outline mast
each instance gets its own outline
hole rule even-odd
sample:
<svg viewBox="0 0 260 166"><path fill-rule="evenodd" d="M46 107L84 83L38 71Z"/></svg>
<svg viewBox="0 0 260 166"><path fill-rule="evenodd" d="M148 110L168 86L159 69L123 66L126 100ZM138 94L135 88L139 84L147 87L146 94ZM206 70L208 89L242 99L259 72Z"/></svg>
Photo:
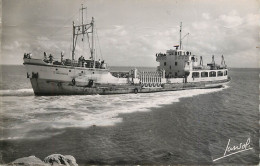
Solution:
<svg viewBox="0 0 260 166"><path fill-rule="evenodd" d="M83 37L84 39L84 31L85 33L84 28L84 24L83 17L84 19L83 14L84 13L83 10L86 9L87 11L87 7L83 8L83 3L82 5L82 9L81 7L82 13L82 25Z"/></svg>
<svg viewBox="0 0 260 166"><path fill-rule="evenodd" d="M73 20L73 42L72 55L72 60L74 60L75 48L75 25Z"/></svg>
<svg viewBox="0 0 260 166"><path fill-rule="evenodd" d="M181 35L182 29L182 21L180 24L180 51L182 48L182 39Z"/></svg>
<svg viewBox="0 0 260 166"><path fill-rule="evenodd" d="M91 21L92 29L92 43L91 56L94 61L93 68L95 68L95 62L94 49L94 19L92 16L92 23Z"/></svg>
<svg viewBox="0 0 260 166"><path fill-rule="evenodd" d="M85 33L86 35L87 33L88 42L90 38L88 34L91 33L92 33L91 44L90 46L90 41L89 44L89 45L91 57L92 60L95 60L94 53L94 19L92 16L92 21L89 23L84 23L84 18L83 13L84 15L84 9L88 10L87 9L87 7L84 8L82 3L82 6L80 10L82 11L82 18L81 25L75 25L74 21L73 24L73 41L72 56L72 60L75 60L75 51L77 42L77 38L79 35L83 35L82 42L84 38ZM95 67L95 62L93 66Z"/></svg>
<svg viewBox="0 0 260 166"><path fill-rule="evenodd" d="M83 9L86 9L84 8L83 8L83 4L81 4L82 6L81 11L82 9L82 27L83 25Z"/></svg>

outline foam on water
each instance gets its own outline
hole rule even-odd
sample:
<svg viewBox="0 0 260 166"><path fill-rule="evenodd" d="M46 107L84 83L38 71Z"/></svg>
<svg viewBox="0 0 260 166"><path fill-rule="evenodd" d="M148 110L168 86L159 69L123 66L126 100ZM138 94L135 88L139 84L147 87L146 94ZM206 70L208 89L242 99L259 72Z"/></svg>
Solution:
<svg viewBox="0 0 260 166"><path fill-rule="evenodd" d="M97 95L75 96L41 96L43 97L26 96L22 97L22 102L17 100L15 97L6 99L2 97L2 104L3 108L1 114L3 115L3 119L7 119L9 120L1 124L4 129L6 134L0 139L23 138L33 138L32 134L34 131L38 133L41 131L45 131L49 129L54 129L58 131L56 133L61 133L58 130L69 127L79 127L86 128L94 125L99 126L110 126L123 121L118 115L121 114L130 113L139 111L142 112L149 111L153 108L158 107L175 102L178 102L180 98L191 97L197 95L217 92L229 87L227 86L223 88L213 89L195 89L191 90L175 91L152 93L126 94L120 95ZM21 92L27 94L34 93L27 89L24 89L14 93ZM53 135L56 132L52 132L50 135L46 134L42 135L44 137ZM21 132L15 132L12 130L19 130ZM11 90L5 94L13 92ZM36 134L38 139L40 134ZM29 136L26 134L30 132Z"/></svg>
<svg viewBox="0 0 260 166"><path fill-rule="evenodd" d="M16 90L0 90L0 96L30 96L34 95L33 89L20 89Z"/></svg>

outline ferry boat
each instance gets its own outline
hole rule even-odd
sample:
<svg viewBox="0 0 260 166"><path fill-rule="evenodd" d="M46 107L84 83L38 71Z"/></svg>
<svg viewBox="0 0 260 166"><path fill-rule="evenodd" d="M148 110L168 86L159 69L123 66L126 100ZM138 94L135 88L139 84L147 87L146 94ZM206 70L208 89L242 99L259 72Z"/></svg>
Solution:
<svg viewBox="0 0 260 166"><path fill-rule="evenodd" d="M27 78L29 78L35 95L72 95L115 94L140 93L170 91L190 89L201 88L217 88L221 87L229 82L228 69L222 54L222 60L220 65L217 65L214 60L214 56L212 56L212 62L204 66L202 56L198 57L190 52L182 49L182 38L181 34L182 24L180 27L180 43L174 49L170 49L163 53L156 53L156 61L160 63L156 71L140 71L135 68L126 73L120 72L111 72L108 68L104 60L97 60L94 45L94 35L95 29L94 18L88 23L84 23L83 18L83 10L87 10L82 6L82 23L78 25L73 24L72 59L63 59L64 54L61 54L61 59L56 62L51 54L48 57L44 51L43 58L35 58L29 53L25 53L23 58L27 73ZM84 56L80 56L77 61L76 59L75 51L78 37L82 35L88 38L88 44L90 51L90 58L86 60Z"/></svg>

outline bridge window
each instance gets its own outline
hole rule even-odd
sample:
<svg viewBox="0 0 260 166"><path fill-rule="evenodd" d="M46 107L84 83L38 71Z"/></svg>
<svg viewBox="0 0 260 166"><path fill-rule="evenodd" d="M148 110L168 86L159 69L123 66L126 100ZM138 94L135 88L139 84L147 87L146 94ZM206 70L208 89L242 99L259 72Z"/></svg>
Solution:
<svg viewBox="0 0 260 166"><path fill-rule="evenodd" d="M208 72L201 72L201 77L208 77Z"/></svg>
<svg viewBox="0 0 260 166"><path fill-rule="evenodd" d="M175 55L177 55L177 52L175 52Z"/></svg>
<svg viewBox="0 0 260 166"><path fill-rule="evenodd" d="M227 74L227 70L224 71L224 76L228 75Z"/></svg>
<svg viewBox="0 0 260 166"><path fill-rule="evenodd" d="M164 66L166 66L166 62L164 62Z"/></svg>
<svg viewBox="0 0 260 166"><path fill-rule="evenodd" d="M177 66L177 62L175 62L175 66Z"/></svg>
<svg viewBox="0 0 260 166"><path fill-rule="evenodd" d="M209 71L209 77L216 77L216 72L215 71L211 71L210 73Z"/></svg>
<svg viewBox="0 0 260 166"><path fill-rule="evenodd" d="M175 72L175 76L177 76L177 72Z"/></svg>
<svg viewBox="0 0 260 166"><path fill-rule="evenodd" d="M193 72L192 75L193 78L199 78L199 72Z"/></svg>
<svg viewBox="0 0 260 166"><path fill-rule="evenodd" d="M217 74L217 76L223 76L223 71L218 71Z"/></svg>

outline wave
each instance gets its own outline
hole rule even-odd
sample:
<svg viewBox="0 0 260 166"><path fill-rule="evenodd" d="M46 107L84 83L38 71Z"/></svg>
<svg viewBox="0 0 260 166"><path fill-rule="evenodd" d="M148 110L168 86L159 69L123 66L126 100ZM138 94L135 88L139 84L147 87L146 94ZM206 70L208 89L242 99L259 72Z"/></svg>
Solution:
<svg viewBox="0 0 260 166"><path fill-rule="evenodd" d="M18 136L19 135L15 136L11 136L5 137L4 136L0 137L0 141L13 140L29 139L41 139L50 137L58 135L64 133L64 131L54 131L47 133L37 134L29 136L28 136L25 134L21 134Z"/></svg>
<svg viewBox="0 0 260 166"><path fill-rule="evenodd" d="M120 114L127 114L135 112L145 112L150 111L154 108L158 108L175 102L179 102L181 98L191 97L199 95L213 93L221 91L224 89L228 88L228 85L223 88L209 89L198 89L175 91L152 93L125 94L115 95L100 95L66 96L42 96L28 100L23 100L23 107L21 107L21 101L17 100L14 100L11 105L7 103L5 107L6 109L8 104L8 112L5 108L3 114L9 119L16 118L22 118L22 121L16 120L15 122L5 123L3 127L7 130L11 131L18 127L23 133L28 133L32 134L37 127L38 131L44 131L47 129L58 129L58 130L71 127L87 128L93 126L112 126L123 121L123 120ZM24 94L33 95L33 91L30 89L23 89L25 90L6 91L6 94ZM4 137L10 139L17 138L18 134L11 133L14 134L11 138L10 135ZM3 104L5 101L11 101L4 98ZM25 138L29 137L27 134Z"/></svg>
<svg viewBox="0 0 260 166"><path fill-rule="evenodd" d="M15 90L0 90L0 96L30 96L34 95L33 89L19 89Z"/></svg>

